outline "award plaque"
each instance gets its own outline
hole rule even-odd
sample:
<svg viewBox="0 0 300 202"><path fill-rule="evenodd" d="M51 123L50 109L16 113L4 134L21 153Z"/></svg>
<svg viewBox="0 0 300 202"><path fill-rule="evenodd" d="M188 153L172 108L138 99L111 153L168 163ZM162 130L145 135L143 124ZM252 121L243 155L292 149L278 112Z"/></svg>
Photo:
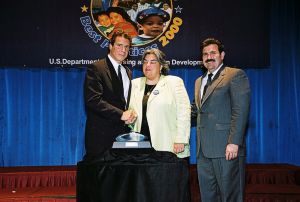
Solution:
<svg viewBox="0 0 300 202"><path fill-rule="evenodd" d="M148 139L147 137L139 133L133 132L129 132L131 133L120 134L122 135L117 136L116 140L113 144L112 148L147 148L151 148L151 145L149 141L147 141Z"/></svg>

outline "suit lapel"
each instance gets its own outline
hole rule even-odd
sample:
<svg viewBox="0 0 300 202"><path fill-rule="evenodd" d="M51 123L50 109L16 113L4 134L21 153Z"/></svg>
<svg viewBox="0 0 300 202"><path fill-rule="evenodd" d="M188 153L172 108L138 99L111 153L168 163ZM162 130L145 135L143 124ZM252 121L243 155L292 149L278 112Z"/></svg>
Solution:
<svg viewBox="0 0 300 202"><path fill-rule="evenodd" d="M128 76L129 80L129 85L128 94L127 98L126 109L128 109L130 101L130 99L132 84L131 79L132 81L132 75L131 70L127 67L125 65L126 72Z"/></svg>
<svg viewBox="0 0 300 202"><path fill-rule="evenodd" d="M152 92L149 97L148 102L148 104L153 100L162 92L163 88L166 84L166 80L165 78L164 80L165 76L161 75L159 81L155 87L152 91ZM155 92L157 93L152 93Z"/></svg>
<svg viewBox="0 0 300 202"><path fill-rule="evenodd" d="M202 82L202 78L204 77L200 77L196 82L195 87L195 100L197 108L201 107L200 106L200 102L201 98L200 97L200 91Z"/></svg>
<svg viewBox="0 0 300 202"><path fill-rule="evenodd" d="M130 101L130 96L131 98L130 94L131 96L131 91L132 85L131 80L128 81L130 82L129 85L128 93L126 107L125 109L128 109Z"/></svg>
<svg viewBox="0 0 300 202"><path fill-rule="evenodd" d="M146 77L141 77L140 83L138 91L138 93L137 97L140 98L141 103L144 95L144 93L146 82Z"/></svg>
<svg viewBox="0 0 300 202"><path fill-rule="evenodd" d="M145 84L146 79L145 77L141 77L140 80L135 80L140 82L133 85L133 87L134 88L132 92L133 93L132 96L133 99L131 100L135 105L135 106L137 109L138 114L142 115L142 105L139 103L142 103L144 94Z"/></svg>
<svg viewBox="0 0 300 202"><path fill-rule="evenodd" d="M201 103L200 107L202 107L203 104L213 92L215 89L220 83L223 79L226 73L226 69L225 68L221 70L219 75L217 79L213 81L213 83L209 86L208 87L204 96Z"/></svg>
<svg viewBox="0 0 300 202"><path fill-rule="evenodd" d="M105 71L109 79L112 81L112 77L110 67L108 66L112 66L111 62L109 61L108 57L104 60L103 61L103 66L105 67Z"/></svg>
<svg viewBox="0 0 300 202"><path fill-rule="evenodd" d="M126 70L127 75L130 81L132 80L132 75L131 71L128 67L123 65Z"/></svg>
<svg viewBox="0 0 300 202"><path fill-rule="evenodd" d="M125 101L123 90L119 79L118 78L117 74L111 62L107 56L106 58L106 64L108 77L111 79L111 83L114 90L115 88L116 93L118 93L122 100L122 102L126 103L126 99ZM125 105L124 103L124 107L126 107ZM126 70L127 72L127 69Z"/></svg>

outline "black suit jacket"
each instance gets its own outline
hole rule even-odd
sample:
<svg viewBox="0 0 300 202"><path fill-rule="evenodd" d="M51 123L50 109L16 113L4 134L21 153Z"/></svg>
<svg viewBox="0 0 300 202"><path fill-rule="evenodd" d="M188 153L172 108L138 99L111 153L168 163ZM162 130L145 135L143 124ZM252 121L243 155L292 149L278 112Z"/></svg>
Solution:
<svg viewBox="0 0 300 202"><path fill-rule="evenodd" d="M96 155L110 148L118 135L129 132L129 128L120 119L127 106L123 93L122 87L113 66L108 57L107 57L95 63L89 66L88 65L84 86L84 94L86 113L87 117L85 131L85 147L87 155ZM125 66L130 81L131 79L131 71ZM130 94L131 83L130 82L129 93ZM130 95L128 95L129 100Z"/></svg>

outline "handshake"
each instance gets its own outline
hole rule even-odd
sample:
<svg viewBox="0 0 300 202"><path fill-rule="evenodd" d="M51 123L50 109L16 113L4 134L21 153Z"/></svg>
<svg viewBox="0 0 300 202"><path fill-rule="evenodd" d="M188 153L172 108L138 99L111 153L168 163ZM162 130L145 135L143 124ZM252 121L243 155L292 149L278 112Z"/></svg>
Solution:
<svg viewBox="0 0 300 202"><path fill-rule="evenodd" d="M125 123L126 124L130 124L134 123L137 117L137 115L135 111L131 109L130 110L124 111L121 117L121 121L122 119Z"/></svg>

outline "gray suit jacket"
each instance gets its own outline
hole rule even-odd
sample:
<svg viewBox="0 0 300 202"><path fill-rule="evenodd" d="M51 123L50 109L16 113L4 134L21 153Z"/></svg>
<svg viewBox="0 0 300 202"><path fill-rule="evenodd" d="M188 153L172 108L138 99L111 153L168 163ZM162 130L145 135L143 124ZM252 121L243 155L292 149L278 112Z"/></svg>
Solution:
<svg viewBox="0 0 300 202"><path fill-rule="evenodd" d="M245 156L245 130L247 123L249 110L250 96L250 88L248 79L244 71L236 68L225 67L220 73L218 78L212 82L212 83L208 88L201 103L200 90L202 77L198 78L195 83L195 100L198 111L197 122L197 157L201 148L205 157L210 158L214 158L225 157L225 151L227 144L231 143L239 145L239 156Z"/></svg>

